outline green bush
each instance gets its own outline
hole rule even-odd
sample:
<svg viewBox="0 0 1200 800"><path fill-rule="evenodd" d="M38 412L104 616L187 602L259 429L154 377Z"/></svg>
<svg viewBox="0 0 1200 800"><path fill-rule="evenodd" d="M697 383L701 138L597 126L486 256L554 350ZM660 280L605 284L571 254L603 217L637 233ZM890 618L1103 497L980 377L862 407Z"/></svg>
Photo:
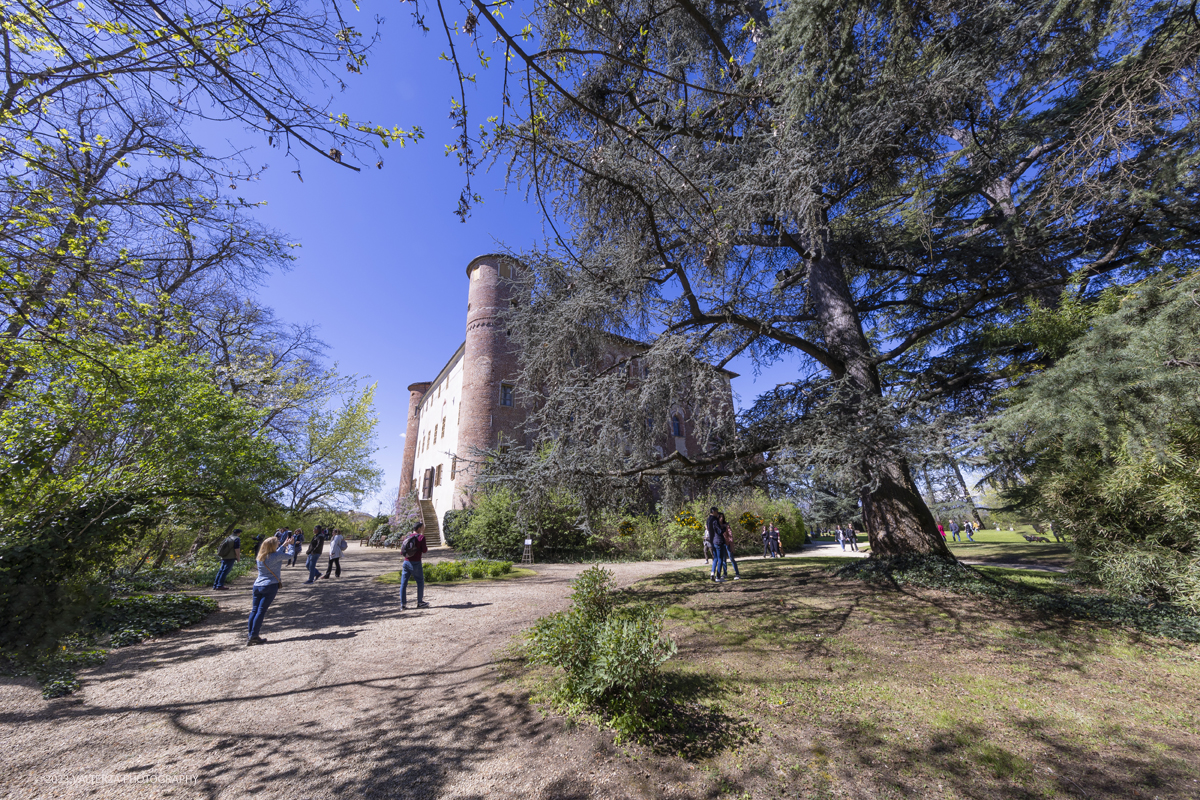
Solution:
<svg viewBox="0 0 1200 800"><path fill-rule="evenodd" d="M454 581L466 578L477 579L496 577L511 573L514 564L509 561L471 560L473 561L459 560L434 563L424 565L424 577L426 582L435 583Z"/></svg>
<svg viewBox="0 0 1200 800"><path fill-rule="evenodd" d="M112 643L117 647L135 644L147 638L176 630L199 621L219 607L213 598L172 594L162 595L140 595L110 600L89 622L89 628L96 631L113 634Z"/></svg>
<svg viewBox="0 0 1200 800"><path fill-rule="evenodd" d="M472 509L453 509L445 512L443 519L442 532L443 542L450 547L456 547L459 535L467 528L473 513Z"/></svg>
<svg viewBox="0 0 1200 800"><path fill-rule="evenodd" d="M220 562L214 559L173 562L158 569L144 568L135 572L129 567L114 570L107 578L112 595L125 595L139 593L163 593L188 588L211 586ZM248 555L235 563L226 580L231 581L254 570L254 559ZM97 575L95 580L103 583L103 576Z"/></svg>
<svg viewBox="0 0 1200 800"><path fill-rule="evenodd" d="M112 647L125 647L198 621L217 609L218 603L211 598L180 595L140 595L108 600L84 622L85 632L63 637L62 643L56 650L32 657L23 651L5 651L0 661L0 672L14 676L29 675L38 680L46 699L68 695L79 688L75 670L104 663L108 651L88 647L97 635L110 634Z"/></svg>
<svg viewBox="0 0 1200 800"><path fill-rule="evenodd" d="M391 535L391 527L386 522L376 527L368 541L368 546L382 546Z"/></svg>
<svg viewBox="0 0 1200 800"><path fill-rule="evenodd" d="M0 673L15 677L30 676L37 680L42 690L43 699L51 699L68 695L81 687L75 673L79 669L102 665L108 656L107 651L100 649L90 649L74 651L62 646L59 650L44 655L31 662L20 662L5 658Z"/></svg>
<svg viewBox="0 0 1200 800"><path fill-rule="evenodd" d="M538 621L528 635L528 653L531 663L550 666L563 670L558 699L569 705L580 705L598 710L607 715L611 724L623 733L636 733L653 725L650 713L652 704L661 699L660 666L676 652L676 644L663 633L664 610L647 606L617 609L613 601L613 573L598 566L582 572L573 584L572 605L568 610L552 614Z"/></svg>
<svg viewBox="0 0 1200 800"><path fill-rule="evenodd" d="M517 498L514 492L506 487L499 487L477 496L473 510L465 529L456 534L455 548L461 551L490 559L519 558L523 545L524 536L517 523Z"/></svg>

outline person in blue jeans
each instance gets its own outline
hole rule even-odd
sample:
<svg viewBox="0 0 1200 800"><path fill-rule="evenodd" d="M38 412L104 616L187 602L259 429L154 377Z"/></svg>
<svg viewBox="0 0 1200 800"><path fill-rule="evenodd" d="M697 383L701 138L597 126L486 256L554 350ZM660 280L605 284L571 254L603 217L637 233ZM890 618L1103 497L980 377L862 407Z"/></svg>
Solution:
<svg viewBox="0 0 1200 800"><path fill-rule="evenodd" d="M306 552L307 557L306 566L309 572L309 579L304 583L309 584L313 583L321 577L320 571L317 565L319 558L323 551L324 540L324 529L319 526L314 530L314 536L310 543Z"/></svg>
<svg viewBox="0 0 1200 800"><path fill-rule="evenodd" d="M705 523L706 535L710 543L713 552L711 578L713 582L722 582L721 572L726 568L724 563L726 550L724 546L724 542L718 509L716 507L712 507Z"/></svg>
<svg viewBox="0 0 1200 800"><path fill-rule="evenodd" d="M400 598L401 602L401 610L407 610L407 586L410 578L415 578L417 585L417 608L425 608L430 605L423 600L424 579L421 555L429 551L423 534L424 524L418 521L415 525L412 532L404 541L401 546L401 552L405 559L401 572Z"/></svg>
<svg viewBox="0 0 1200 800"><path fill-rule="evenodd" d="M267 643L259 634L265 613L275 598L281 586L280 576L286 554L280 550L278 540L273 537L264 541L256 560L258 576L253 586L252 605L248 620L248 646Z"/></svg>
<svg viewBox="0 0 1200 800"><path fill-rule="evenodd" d="M952 535L952 541L961 541L960 528L956 521L951 520L950 526Z"/></svg>
<svg viewBox="0 0 1200 800"><path fill-rule="evenodd" d="M241 546L240 535L242 529L235 529L232 534L225 539L218 549L218 557L222 560L214 579L213 590L223 590L229 588L224 585L227 577L233 566L241 556L240 550Z"/></svg>
<svg viewBox="0 0 1200 800"><path fill-rule="evenodd" d="M722 512L718 516L722 531L722 535L721 544L724 549L722 556L724 574L724 578L728 580L728 568L732 563L735 573L733 580L740 580L740 571L732 552L732 529Z"/></svg>

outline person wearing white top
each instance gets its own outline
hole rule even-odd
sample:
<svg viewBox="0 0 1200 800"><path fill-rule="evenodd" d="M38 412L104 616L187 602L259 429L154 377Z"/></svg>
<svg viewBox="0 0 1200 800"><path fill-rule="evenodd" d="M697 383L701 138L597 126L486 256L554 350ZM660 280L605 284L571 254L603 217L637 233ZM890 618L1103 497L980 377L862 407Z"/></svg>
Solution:
<svg viewBox="0 0 1200 800"><path fill-rule="evenodd" d="M339 529L335 529L330 547L327 571L324 576L325 579L329 579L331 571L334 572L335 577L340 577L341 570L340 565L340 558L348 546L347 542Z"/></svg>

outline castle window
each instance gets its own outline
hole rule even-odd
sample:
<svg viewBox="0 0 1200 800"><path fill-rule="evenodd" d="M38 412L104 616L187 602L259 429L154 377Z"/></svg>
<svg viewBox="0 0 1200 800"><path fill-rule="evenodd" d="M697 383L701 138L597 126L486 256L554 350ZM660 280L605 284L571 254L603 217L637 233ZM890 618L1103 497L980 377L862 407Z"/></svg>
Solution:
<svg viewBox="0 0 1200 800"><path fill-rule="evenodd" d="M455 480L456 471L457 457L452 455L452 459L450 469L450 480Z"/></svg>
<svg viewBox="0 0 1200 800"><path fill-rule="evenodd" d="M443 438L445 437L446 427L446 419L444 418L443 417L441 429L441 434Z"/></svg>
<svg viewBox="0 0 1200 800"><path fill-rule="evenodd" d="M513 398L513 386L508 384L500 384L500 406L512 407L514 405Z"/></svg>
<svg viewBox="0 0 1200 800"><path fill-rule="evenodd" d="M439 486L441 485L442 477L442 466L440 463L436 468L435 474L434 485Z"/></svg>
<svg viewBox="0 0 1200 800"><path fill-rule="evenodd" d="M675 437L683 437L682 429L681 418L677 414L672 416L671 424L672 430L672 435Z"/></svg>

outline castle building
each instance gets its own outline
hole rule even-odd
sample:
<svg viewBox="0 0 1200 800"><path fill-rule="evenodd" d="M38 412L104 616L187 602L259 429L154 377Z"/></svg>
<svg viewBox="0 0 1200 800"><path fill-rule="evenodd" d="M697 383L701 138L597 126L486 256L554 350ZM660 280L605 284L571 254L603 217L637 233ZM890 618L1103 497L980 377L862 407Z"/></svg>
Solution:
<svg viewBox="0 0 1200 800"><path fill-rule="evenodd" d="M519 372L518 353L510 341L501 315L511 302L513 281L522 265L505 256L489 253L475 258L467 265L468 289L465 339L432 381L411 383L402 471L399 492L402 497L416 490L431 545L440 543L440 522L448 510L468 507L471 502L471 469L467 461L476 452L495 448L502 440L526 445L522 428L527 412L516 404L514 378ZM683 409L668 409L666 422L670 443L683 456L698 449ZM645 346L633 341L614 341L612 358L625 357ZM722 370L728 379L735 374Z"/></svg>

